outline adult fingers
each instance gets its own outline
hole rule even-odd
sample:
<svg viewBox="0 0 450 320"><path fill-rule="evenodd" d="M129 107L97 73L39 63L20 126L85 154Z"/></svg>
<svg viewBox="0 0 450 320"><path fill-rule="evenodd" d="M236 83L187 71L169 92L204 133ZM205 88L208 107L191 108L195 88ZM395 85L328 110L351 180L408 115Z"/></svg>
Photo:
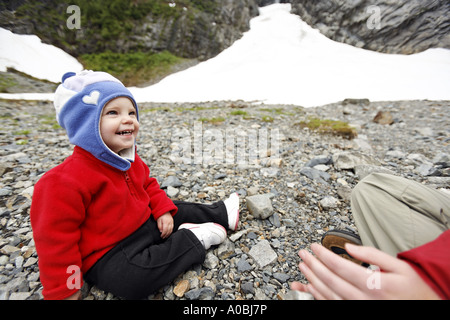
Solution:
<svg viewBox="0 0 450 320"><path fill-rule="evenodd" d="M366 269L354 263L335 254L329 250L318 244L312 244L311 248L318 260L322 263L324 267L318 268L316 267L315 272L322 277L322 281L326 283L329 288L336 294L344 299L359 299L363 298L363 292L367 286L367 282L368 274Z"/></svg>
<svg viewBox="0 0 450 320"><path fill-rule="evenodd" d="M326 299L353 299L361 295L361 292L351 284L348 280L341 277L331 268L324 264L319 256L316 258L305 250L300 251L300 257L303 259L304 263L300 265L300 269L316 291ZM343 259L338 256L331 253L335 259ZM318 248L314 246L310 247L316 252Z"/></svg>
<svg viewBox="0 0 450 320"><path fill-rule="evenodd" d="M333 294L333 293L322 281L308 266L306 263L300 263L299 266L301 272L302 272L309 282L305 287L307 291L311 293L315 298L316 300L339 299L339 297Z"/></svg>
<svg viewBox="0 0 450 320"><path fill-rule="evenodd" d="M377 249L372 247L351 245L352 244L347 244L346 247L347 252L354 257L365 262L378 267L386 272L397 272L403 269L404 265L399 259Z"/></svg>
<svg viewBox="0 0 450 320"><path fill-rule="evenodd" d="M291 289L294 290L304 292L309 292L307 287L308 286L304 284L299 282L295 282L291 283Z"/></svg>
<svg viewBox="0 0 450 320"><path fill-rule="evenodd" d="M293 282L291 285L291 289L294 290L309 293L313 295L316 300L324 300L325 298L317 292L311 284L305 284L298 282Z"/></svg>

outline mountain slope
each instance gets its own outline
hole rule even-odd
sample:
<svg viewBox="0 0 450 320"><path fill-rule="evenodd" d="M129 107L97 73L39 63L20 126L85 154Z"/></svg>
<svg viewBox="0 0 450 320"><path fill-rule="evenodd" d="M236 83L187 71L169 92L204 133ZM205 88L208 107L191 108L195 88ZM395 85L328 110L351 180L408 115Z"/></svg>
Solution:
<svg viewBox="0 0 450 320"><path fill-rule="evenodd" d="M346 98L367 98L371 100L450 99L450 94L447 89L450 82L450 50L442 49L431 49L423 53L412 55L390 55L357 48L328 39L317 30L311 28L296 15L290 13L290 4L278 4L261 8L260 16L251 20L251 29L239 40L216 57L189 69L170 76L155 85L142 89L133 88L133 91L139 101L190 102L220 100L231 100L262 101L268 103L280 103L301 105L307 107L340 101Z"/></svg>

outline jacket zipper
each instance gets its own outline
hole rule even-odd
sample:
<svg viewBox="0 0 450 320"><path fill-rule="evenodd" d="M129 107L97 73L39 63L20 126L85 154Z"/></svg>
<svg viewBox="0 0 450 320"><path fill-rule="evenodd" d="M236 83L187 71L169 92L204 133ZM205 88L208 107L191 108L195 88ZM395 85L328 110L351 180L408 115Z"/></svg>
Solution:
<svg viewBox="0 0 450 320"><path fill-rule="evenodd" d="M131 179L127 172L124 172L125 181L126 181L128 188L130 192L133 196L137 198L137 192L136 194L135 188Z"/></svg>

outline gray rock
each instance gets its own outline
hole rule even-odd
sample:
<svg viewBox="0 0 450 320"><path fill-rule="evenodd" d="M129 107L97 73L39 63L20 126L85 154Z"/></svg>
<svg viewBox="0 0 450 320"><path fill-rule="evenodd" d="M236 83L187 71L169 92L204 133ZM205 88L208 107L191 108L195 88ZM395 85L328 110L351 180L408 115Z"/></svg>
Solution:
<svg viewBox="0 0 450 320"><path fill-rule="evenodd" d="M319 156L312 159L305 164L306 167L314 167L321 164L323 165L327 165L332 163L332 157L324 155L320 156Z"/></svg>
<svg viewBox="0 0 450 320"><path fill-rule="evenodd" d="M167 186L167 188L166 192L168 197L173 198L177 196L179 192L179 189L176 188L171 186Z"/></svg>
<svg viewBox="0 0 450 320"><path fill-rule="evenodd" d="M247 207L250 213L255 217L261 219L265 219L269 217L273 214L273 209L271 200L269 195L265 194L267 195L258 195L250 196L246 198Z"/></svg>
<svg viewBox="0 0 450 320"><path fill-rule="evenodd" d="M384 173L394 175L396 174L391 170L381 166L364 164L360 164L362 165L357 165L354 167L355 175L359 177L361 180L372 173Z"/></svg>
<svg viewBox="0 0 450 320"><path fill-rule="evenodd" d="M9 257L7 255L4 255L0 256L0 266L2 266L6 265L9 261Z"/></svg>
<svg viewBox="0 0 450 320"><path fill-rule="evenodd" d="M205 287L198 289L191 290L187 292L186 292L184 296L189 300L209 300L213 299L215 295L214 291L211 287L207 286L209 287Z"/></svg>
<svg viewBox="0 0 450 320"><path fill-rule="evenodd" d="M205 260L202 265L209 269L214 269L218 266L219 262L219 260L210 250L206 255Z"/></svg>
<svg viewBox="0 0 450 320"><path fill-rule="evenodd" d="M261 269L268 265L274 263L277 259L277 255L270 245L270 243L266 240L262 240L254 246L253 246L249 252L249 254L252 258L258 265Z"/></svg>
<svg viewBox="0 0 450 320"><path fill-rule="evenodd" d="M415 129L420 135L425 136L433 136L434 134L433 129L429 127L424 127L422 128L415 128Z"/></svg>
<svg viewBox="0 0 450 320"><path fill-rule="evenodd" d="M325 183L329 181L331 177L328 173L323 171L308 167L305 167L300 170L300 174L301 174L307 177L312 180L323 183Z"/></svg>
<svg viewBox="0 0 450 320"><path fill-rule="evenodd" d="M283 283L289 280L292 277L288 274L282 273L278 273L278 272L273 274L273 277L282 283Z"/></svg>
<svg viewBox="0 0 450 320"><path fill-rule="evenodd" d="M9 299L10 300L25 300L31 296L31 292L14 292L10 294Z"/></svg>
<svg viewBox="0 0 450 320"><path fill-rule="evenodd" d="M242 231L238 231L234 233L229 236L229 239L234 242L238 240L246 233L248 232L244 230L240 230Z"/></svg>
<svg viewBox="0 0 450 320"><path fill-rule="evenodd" d="M450 167L450 158L448 154L444 153L440 152L442 153L438 153L433 159L433 164L442 166L444 168Z"/></svg>
<svg viewBox="0 0 450 320"><path fill-rule="evenodd" d="M249 293L253 294L255 293L255 289L253 283L249 282L245 282L241 284L241 289L244 294L248 294Z"/></svg>
<svg viewBox="0 0 450 320"><path fill-rule="evenodd" d="M402 159L406 157L406 154L403 152L399 150L388 150L385 155L385 159Z"/></svg>
<svg viewBox="0 0 450 320"><path fill-rule="evenodd" d="M177 188L182 186L182 182L175 176L168 176L163 182L160 187L163 189L168 187L170 186L176 188Z"/></svg>
<svg viewBox="0 0 450 320"><path fill-rule="evenodd" d="M6 245L0 249L0 253L2 253L6 255L10 255L10 254L15 252L20 251L20 249L14 246L8 245Z"/></svg>
<svg viewBox="0 0 450 320"><path fill-rule="evenodd" d="M333 155L333 162L336 169L343 170L354 169L358 165L364 165L362 164L371 165L375 165L379 166L381 163L376 159L368 155L357 152L344 151L346 152L340 152Z"/></svg>
<svg viewBox="0 0 450 320"><path fill-rule="evenodd" d="M7 196L11 195L13 191L11 190L13 189L7 188L3 188L1 189L0 190L0 194L1 198L3 196Z"/></svg>
<svg viewBox="0 0 450 320"><path fill-rule="evenodd" d="M237 269L239 272L243 272L248 271L252 269L253 269L251 265L248 262L245 257L243 257L238 261L237 265Z"/></svg>
<svg viewBox="0 0 450 320"><path fill-rule="evenodd" d="M421 164L416 170L420 175L425 176L440 176L441 174L439 170L435 168L431 165L427 164Z"/></svg>
<svg viewBox="0 0 450 320"><path fill-rule="evenodd" d="M296 225L295 221L293 219L285 218L287 219L282 219L284 225L288 227L295 227Z"/></svg>
<svg viewBox="0 0 450 320"><path fill-rule="evenodd" d="M226 259L230 256L235 253L235 247L234 243L227 238L223 243L221 243L217 249L217 255L219 259Z"/></svg>
<svg viewBox="0 0 450 320"><path fill-rule="evenodd" d="M338 200L335 198L331 196L327 196L321 200L320 203L322 207L322 208L326 209L330 209L335 208L338 206Z"/></svg>
<svg viewBox="0 0 450 320"><path fill-rule="evenodd" d="M345 201L349 201L351 200L351 196L352 190L350 187L342 185L338 185L336 189L337 193L341 199Z"/></svg>
<svg viewBox="0 0 450 320"><path fill-rule="evenodd" d="M16 257L14 261L16 269L17 268L22 268L24 260L25 259L21 256L17 256L19 257Z"/></svg>

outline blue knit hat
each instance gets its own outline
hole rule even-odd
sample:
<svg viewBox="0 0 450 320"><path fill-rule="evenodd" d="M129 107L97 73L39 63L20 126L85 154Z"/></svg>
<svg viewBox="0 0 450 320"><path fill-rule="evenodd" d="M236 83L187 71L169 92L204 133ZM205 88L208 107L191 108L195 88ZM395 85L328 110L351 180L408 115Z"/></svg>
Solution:
<svg viewBox="0 0 450 320"><path fill-rule="evenodd" d="M62 78L62 82L58 87L55 93L54 102L58 123L66 130L71 143L80 147L91 153L98 159L122 171L128 170L135 157L135 146L118 154L112 151L104 142L100 133L100 123L102 111L105 105L113 99L120 97L126 97L130 99L135 107L138 117L138 106L131 93L119 80L104 72L83 71L77 74L70 72L65 74Z"/></svg>

